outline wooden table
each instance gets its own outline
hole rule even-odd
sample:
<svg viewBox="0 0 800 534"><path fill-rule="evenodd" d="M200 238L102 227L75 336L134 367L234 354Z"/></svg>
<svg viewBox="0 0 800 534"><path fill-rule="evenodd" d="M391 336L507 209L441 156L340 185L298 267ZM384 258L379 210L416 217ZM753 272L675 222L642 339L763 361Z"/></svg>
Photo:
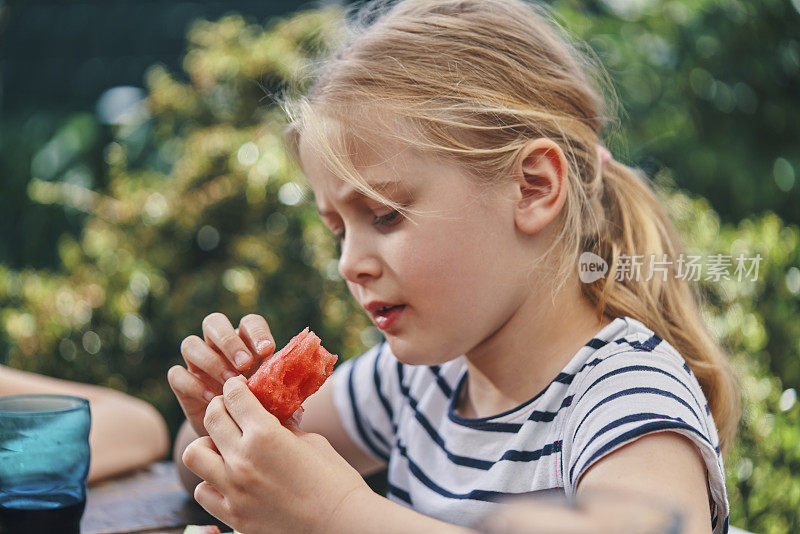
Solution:
<svg viewBox="0 0 800 534"><path fill-rule="evenodd" d="M170 462L160 462L122 477L98 483L89 487L86 507L81 523L81 534L132 534L181 533L186 525L192 524L203 525L216 524L224 533L233 530L217 520L196 503L180 483L175 465Z"/></svg>

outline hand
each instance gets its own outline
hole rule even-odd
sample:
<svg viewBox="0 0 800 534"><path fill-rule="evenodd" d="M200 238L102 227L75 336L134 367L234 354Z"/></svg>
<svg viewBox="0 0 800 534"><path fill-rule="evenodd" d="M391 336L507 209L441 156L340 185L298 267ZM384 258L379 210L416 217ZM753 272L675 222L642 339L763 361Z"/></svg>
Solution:
<svg viewBox="0 0 800 534"><path fill-rule="evenodd" d="M206 411L204 423L210 435L193 441L183 453L183 463L203 480L195 489L194 497L208 512L238 531L254 534L265 532L337 532L337 518L352 516L356 507L362 512L371 502L382 498L371 491L359 474L337 453L324 437L282 426L274 416L265 410L246 385L242 376L225 381L223 395L213 399Z"/></svg>
<svg viewBox="0 0 800 534"><path fill-rule="evenodd" d="M252 374L258 367L255 363L271 355L276 347L266 319L253 313L241 319L238 329L234 329L227 317L220 313L213 313L204 318L202 325L204 339L193 335L186 338L181 342L180 351L186 363L186 368L179 365L174 366L168 370L168 381L180 404L188 421L199 436L204 436L208 434L203 425L203 418L210 400L222 393L222 386L227 379L237 375L241 372Z"/></svg>

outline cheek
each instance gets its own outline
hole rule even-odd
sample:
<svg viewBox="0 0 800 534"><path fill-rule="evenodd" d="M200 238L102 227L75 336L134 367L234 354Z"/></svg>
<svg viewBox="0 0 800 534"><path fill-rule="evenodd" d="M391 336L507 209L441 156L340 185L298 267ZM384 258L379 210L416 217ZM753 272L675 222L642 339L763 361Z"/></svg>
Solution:
<svg viewBox="0 0 800 534"><path fill-rule="evenodd" d="M487 251L485 235L475 233L473 228L465 229L463 225L451 227L441 227L436 231L432 231L421 234L413 241L414 246L396 247L392 249L394 270L404 283L414 288L417 297L442 298L442 304L448 307L460 304L474 303L474 299L482 294L481 287L486 286L486 281L494 277L493 267L498 262L490 260L496 251Z"/></svg>
<svg viewBox="0 0 800 534"><path fill-rule="evenodd" d="M439 228L425 229L420 227L420 231L404 236L401 242L390 245L387 251L390 267L403 281L418 288L435 290L452 271L453 264L459 261L453 256L464 250L458 243L454 243L448 233Z"/></svg>

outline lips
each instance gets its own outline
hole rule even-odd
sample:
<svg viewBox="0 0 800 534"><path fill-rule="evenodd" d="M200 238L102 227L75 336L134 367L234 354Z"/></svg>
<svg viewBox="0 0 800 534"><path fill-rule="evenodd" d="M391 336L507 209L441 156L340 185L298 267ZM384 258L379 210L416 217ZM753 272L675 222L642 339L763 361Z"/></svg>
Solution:
<svg viewBox="0 0 800 534"><path fill-rule="evenodd" d="M401 317L406 306L404 305L396 305L382 308L373 313L373 320L378 328L382 330L390 329Z"/></svg>
<svg viewBox="0 0 800 534"><path fill-rule="evenodd" d="M405 305L396 305L392 306L387 306L380 309L374 312L374 315L384 315L388 314L392 310L405 307Z"/></svg>
<svg viewBox="0 0 800 534"><path fill-rule="evenodd" d="M374 323L379 329L384 330L390 327L399 319L406 306L405 304L401 304L382 301L369 301L364 307L370 314Z"/></svg>
<svg viewBox="0 0 800 534"><path fill-rule="evenodd" d="M371 301L364 305L364 309L370 313L374 317L380 314L384 314L389 312L393 308L397 307L404 306L403 304L394 303L383 301Z"/></svg>

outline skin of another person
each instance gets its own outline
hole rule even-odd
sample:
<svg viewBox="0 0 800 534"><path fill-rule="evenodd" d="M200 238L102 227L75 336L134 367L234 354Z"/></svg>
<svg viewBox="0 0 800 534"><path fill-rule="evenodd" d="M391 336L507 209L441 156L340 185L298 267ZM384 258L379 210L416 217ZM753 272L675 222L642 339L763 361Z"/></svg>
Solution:
<svg viewBox="0 0 800 534"><path fill-rule="evenodd" d="M163 418L153 406L139 399L108 388L58 379L18 370L5 366L0 366L0 395L45 394L72 395L89 399L92 418L90 436L91 460L88 480L89 484L148 465L165 457L169 448L169 439L167 427Z"/></svg>
<svg viewBox="0 0 800 534"><path fill-rule="evenodd" d="M385 151L359 169L370 183L397 181L392 199L421 212L412 222L399 216L384 224L391 209L364 197L343 201L353 189L329 171L307 143L300 142L301 163L330 231L343 235L339 270L355 300L362 306L373 299L407 305L398 321L383 332L396 358L407 364L436 365L464 354L469 376L456 412L465 417L484 417L516 407L546 386L590 337L611 321L599 318L575 279L551 298L552 285L547 266L540 263L533 274L529 266L552 242L566 194L567 157L554 141L544 138L529 141L513 168L515 179L489 192L478 190L458 166L382 143ZM264 317L247 315L236 330L224 315L210 314L203 323L204 340L192 335L180 347L187 365L170 368L168 379L188 418L174 455L203 480L194 488L194 497L207 510L236 529L245 532L349 532L470 531L423 515L373 493L359 475L381 468L348 438L336 413L327 384L308 399L301 427L284 428L259 404L237 372L247 373L274 350L274 341ZM582 478L577 493L626 487L647 491L679 503L687 519L687 532L710 532L710 517L704 467L696 448L678 434L668 432L645 436L599 460ZM235 355L247 351L248 361L236 362ZM201 479L184 477L188 486Z"/></svg>

